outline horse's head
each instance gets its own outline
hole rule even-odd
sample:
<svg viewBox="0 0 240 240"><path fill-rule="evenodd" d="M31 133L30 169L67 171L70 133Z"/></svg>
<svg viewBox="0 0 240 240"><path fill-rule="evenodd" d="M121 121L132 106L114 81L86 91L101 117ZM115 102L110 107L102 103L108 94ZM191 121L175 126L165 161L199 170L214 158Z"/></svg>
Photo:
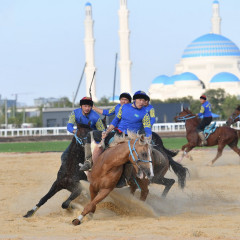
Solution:
<svg viewBox="0 0 240 240"><path fill-rule="evenodd" d="M142 135L138 138L134 138L136 139L129 140L128 144L130 152L129 159L132 162L136 172L138 178L143 178L145 173L145 176L150 179L154 176L153 172L152 157L151 159L152 148L150 143L150 139Z"/></svg>
<svg viewBox="0 0 240 240"><path fill-rule="evenodd" d="M81 138L81 139L85 137L86 137L87 133L93 130L92 129L90 126L90 124L85 124L79 123L81 124L77 124L77 137Z"/></svg>
<svg viewBox="0 0 240 240"><path fill-rule="evenodd" d="M240 121L240 105L239 105L228 119L226 123L228 125L226 126L231 126L232 124L238 122L236 121Z"/></svg>
<svg viewBox="0 0 240 240"><path fill-rule="evenodd" d="M195 117L195 115L187 108L185 109L184 107L183 109L179 114L174 117L175 122L181 122Z"/></svg>

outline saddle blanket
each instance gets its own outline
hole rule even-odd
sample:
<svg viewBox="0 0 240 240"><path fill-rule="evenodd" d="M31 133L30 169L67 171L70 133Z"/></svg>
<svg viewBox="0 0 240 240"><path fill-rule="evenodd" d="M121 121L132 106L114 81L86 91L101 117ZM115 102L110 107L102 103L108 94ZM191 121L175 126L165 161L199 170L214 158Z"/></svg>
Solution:
<svg viewBox="0 0 240 240"><path fill-rule="evenodd" d="M206 139L210 136L209 135L215 132L217 128L216 123L215 121L214 123L206 127L205 126L204 132Z"/></svg>

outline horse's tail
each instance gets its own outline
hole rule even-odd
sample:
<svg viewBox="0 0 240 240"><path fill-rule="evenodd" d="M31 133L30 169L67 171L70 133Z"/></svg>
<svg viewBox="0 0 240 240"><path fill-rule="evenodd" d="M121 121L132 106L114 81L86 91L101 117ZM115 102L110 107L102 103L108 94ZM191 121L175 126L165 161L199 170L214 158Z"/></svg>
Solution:
<svg viewBox="0 0 240 240"><path fill-rule="evenodd" d="M189 173L188 169L185 167L184 167L179 163L175 161L170 157L167 159L169 159L169 163L175 174L177 175L178 179L178 184L180 188L181 186L182 190L185 186L186 181L186 177L187 173Z"/></svg>
<svg viewBox="0 0 240 240"><path fill-rule="evenodd" d="M159 151L162 152L166 153L168 156L173 157L177 155L179 151L178 150L174 151L172 151L168 149L165 148L162 141L161 137L156 133L154 132L152 132L152 135L154 144Z"/></svg>

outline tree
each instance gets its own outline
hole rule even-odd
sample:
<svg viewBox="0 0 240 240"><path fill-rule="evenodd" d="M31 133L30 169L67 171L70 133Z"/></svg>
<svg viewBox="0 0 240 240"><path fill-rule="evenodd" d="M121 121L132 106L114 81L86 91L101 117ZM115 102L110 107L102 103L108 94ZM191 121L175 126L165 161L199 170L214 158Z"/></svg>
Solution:
<svg viewBox="0 0 240 240"><path fill-rule="evenodd" d="M103 96L98 102L94 103L96 106L110 106L115 105L117 104L113 102L109 102L109 99L105 96Z"/></svg>
<svg viewBox="0 0 240 240"><path fill-rule="evenodd" d="M225 99L223 104L222 105L223 112L222 115L224 119L227 119L233 112L235 108L239 105L240 105L240 100L236 97L238 96L227 95Z"/></svg>

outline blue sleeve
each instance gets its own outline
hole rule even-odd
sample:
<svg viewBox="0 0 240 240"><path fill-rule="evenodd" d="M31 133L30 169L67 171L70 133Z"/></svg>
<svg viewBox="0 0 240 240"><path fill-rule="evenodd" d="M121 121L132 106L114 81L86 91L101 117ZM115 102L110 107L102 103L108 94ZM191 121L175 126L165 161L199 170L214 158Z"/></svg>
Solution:
<svg viewBox="0 0 240 240"><path fill-rule="evenodd" d="M151 126L155 123L156 120L155 117L152 117L150 118Z"/></svg>
<svg viewBox="0 0 240 240"><path fill-rule="evenodd" d="M113 120L111 123L115 128L119 123L122 117L122 106L121 106L117 115Z"/></svg>
<svg viewBox="0 0 240 240"><path fill-rule="evenodd" d="M74 127L75 122L76 124L75 119L75 113L73 110L69 118L69 120L67 126L67 130L71 133L73 133Z"/></svg>
<svg viewBox="0 0 240 240"><path fill-rule="evenodd" d="M106 116L110 116L115 114L115 110L116 106L112 107L114 108L109 109L105 109L103 110L103 114L102 115Z"/></svg>
<svg viewBox="0 0 240 240"><path fill-rule="evenodd" d="M148 113L146 113L142 121L143 122L143 126L147 137L151 136L152 134L151 126L150 121L150 117Z"/></svg>
<svg viewBox="0 0 240 240"><path fill-rule="evenodd" d="M70 123L68 123L67 126L67 130L71 133L73 133L74 128L74 124Z"/></svg>

